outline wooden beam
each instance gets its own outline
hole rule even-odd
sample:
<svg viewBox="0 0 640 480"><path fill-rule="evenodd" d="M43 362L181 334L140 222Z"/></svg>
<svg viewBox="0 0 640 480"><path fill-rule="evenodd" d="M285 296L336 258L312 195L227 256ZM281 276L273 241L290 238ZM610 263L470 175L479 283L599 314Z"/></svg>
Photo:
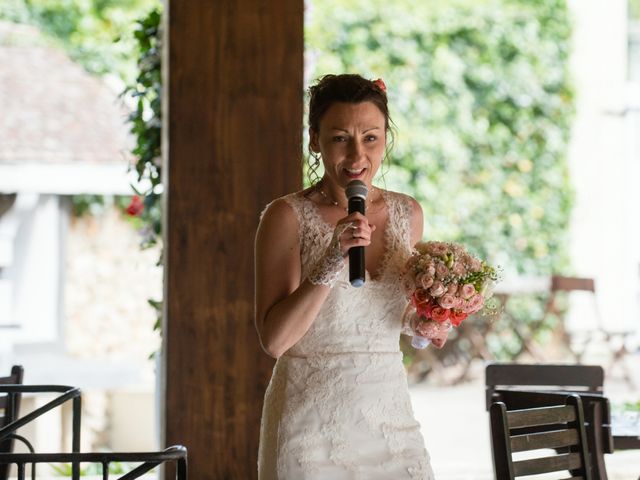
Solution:
<svg viewBox="0 0 640 480"><path fill-rule="evenodd" d="M273 363L260 349L253 323L253 245L259 214L268 201L302 186L301 166L303 67L303 0L192 0L188 2L169 0L165 17L164 106L163 150L165 157L165 226L164 407L164 444L183 444L188 448L190 479L257 479L256 463L262 403Z"/></svg>

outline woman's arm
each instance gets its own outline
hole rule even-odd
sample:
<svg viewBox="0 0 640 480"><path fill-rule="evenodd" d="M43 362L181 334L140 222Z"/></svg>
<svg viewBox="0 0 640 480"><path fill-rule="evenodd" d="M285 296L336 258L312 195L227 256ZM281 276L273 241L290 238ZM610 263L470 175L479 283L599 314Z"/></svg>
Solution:
<svg viewBox="0 0 640 480"><path fill-rule="evenodd" d="M273 358L278 358L301 339L313 323L331 290L328 285L315 285L305 278L301 283L300 246L298 234L298 221L292 209L284 200L280 199L272 203L263 215L256 235L255 254L255 300L256 328L263 350ZM350 230L340 237L340 245L343 257L352 246L365 246L371 244L371 227L360 213L350 215L338 221L338 226L348 223L358 227L360 238L353 238Z"/></svg>
<svg viewBox="0 0 640 480"><path fill-rule="evenodd" d="M284 200L280 199L271 204L264 214L257 231L255 246L255 324L264 352L277 359L301 338L311 326L330 290L328 286L310 284L307 280L300 283L301 268L300 261L300 248L298 234L298 221L292 209Z"/></svg>

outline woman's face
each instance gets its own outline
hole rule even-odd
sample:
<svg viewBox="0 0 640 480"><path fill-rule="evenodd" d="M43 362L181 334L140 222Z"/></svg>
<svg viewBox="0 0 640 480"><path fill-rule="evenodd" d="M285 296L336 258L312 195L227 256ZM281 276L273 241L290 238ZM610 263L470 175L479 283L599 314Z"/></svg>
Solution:
<svg viewBox="0 0 640 480"><path fill-rule="evenodd" d="M386 145L385 116L373 102L364 102L355 104L339 102L332 105L325 113L320 122L319 133L310 129L310 145L312 150L317 153L321 153L325 171L324 179L334 187L345 188L349 182L356 179L362 181L370 187L373 179L381 164Z"/></svg>

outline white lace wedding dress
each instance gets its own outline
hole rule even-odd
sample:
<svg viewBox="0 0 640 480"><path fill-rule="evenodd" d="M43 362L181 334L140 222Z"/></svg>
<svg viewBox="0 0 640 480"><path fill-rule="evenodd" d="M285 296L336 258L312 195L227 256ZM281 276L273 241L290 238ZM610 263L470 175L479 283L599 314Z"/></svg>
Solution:
<svg viewBox="0 0 640 480"><path fill-rule="evenodd" d="M399 349L399 336L403 327L401 317L406 304L399 283L398 272L410 253L410 228L411 204L406 196L391 192L383 193L390 215L384 233L385 252L377 279L367 277L363 287L355 288L348 283L348 267L343 270L313 324L301 340L277 360L265 397L262 418L258 465L259 480L384 480L431 480L433 475L418 422L414 418L409 396L406 374ZM323 220L313 202L297 193L284 197L298 217L303 279L329 244L334 228Z"/></svg>

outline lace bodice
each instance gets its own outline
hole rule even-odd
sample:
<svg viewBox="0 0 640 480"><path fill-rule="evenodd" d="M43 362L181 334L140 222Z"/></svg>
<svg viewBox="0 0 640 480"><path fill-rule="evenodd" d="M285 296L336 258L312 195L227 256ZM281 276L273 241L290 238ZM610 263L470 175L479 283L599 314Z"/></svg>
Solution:
<svg viewBox="0 0 640 480"><path fill-rule="evenodd" d="M410 238L411 203L409 197L395 192L381 191L388 210L388 219L383 236L385 246L377 278L372 278L367 270L365 286L357 288L351 286L348 280L348 267L343 270L313 324L301 340L288 351L286 355L301 356L320 353L360 352L394 352L399 350L398 338L402 327L402 313L406 304L399 280L400 272L411 251ZM317 206L299 192L283 197L295 213L298 220L301 256L302 279L304 279L326 249L332 237L334 226L329 224L321 217Z"/></svg>

